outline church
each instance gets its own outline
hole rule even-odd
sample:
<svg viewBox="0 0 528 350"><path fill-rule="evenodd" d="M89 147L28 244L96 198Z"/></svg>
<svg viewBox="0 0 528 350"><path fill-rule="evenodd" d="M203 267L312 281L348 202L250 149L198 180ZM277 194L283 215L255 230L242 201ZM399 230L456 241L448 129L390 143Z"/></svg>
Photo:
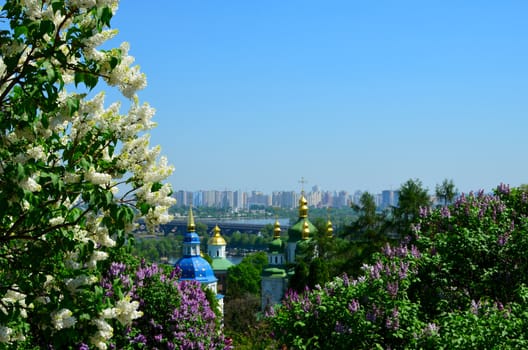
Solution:
<svg viewBox="0 0 528 350"><path fill-rule="evenodd" d="M231 261L227 259L226 252L226 248L227 244L225 240L221 235L219 226L217 224L213 230L213 235L208 241L207 248L208 246L208 254L212 260L211 268L212 267L214 273L218 280L217 284L217 288L218 292L222 294L226 294L227 290L227 284L226 286L227 276L227 272L230 267L235 265Z"/></svg>
<svg viewBox="0 0 528 350"><path fill-rule="evenodd" d="M307 253L307 249L311 247L310 241L311 239L310 235L315 235L318 231L316 227L311 223L308 217L308 203L302 190L299 202L299 215L298 219L288 230L288 240L286 244L282 239L280 224L277 219L274 226L274 234L272 242L269 244L267 254L268 260L268 264L263 270L261 277L261 309L264 310L269 307L280 303L287 290L289 281L294 273L293 267L297 260L297 257ZM333 233L332 223L328 220L327 227L327 236L331 237Z"/></svg>
<svg viewBox="0 0 528 350"><path fill-rule="evenodd" d="M181 275L180 280L195 280L211 290L216 294L219 302L219 308L223 313L223 295L218 293L218 280L214 273L213 269L207 260L206 260L201 256L200 247L200 239L197 233L191 206L190 208L187 231L184 236L183 243L183 256L176 262L175 266L178 266L181 270Z"/></svg>
<svg viewBox="0 0 528 350"><path fill-rule="evenodd" d="M276 220L274 226L274 233L272 241L268 245L267 255L268 263L261 273L261 309L264 310L269 307L280 303L287 290L289 282L295 272L295 266L298 257L308 253L308 249L314 249L311 239L318 231L308 218L308 203L302 190L299 202L299 216L297 220L287 231L288 239L286 243L282 238L280 223ZM203 258L200 251L200 239L197 232L191 207L189 214L187 230L184 236L183 245L183 256L174 264L182 270L181 280L195 280L210 289L218 296L220 310L223 310L223 296L227 288L226 284L227 270L234 264L226 258L226 241L221 235L217 224L213 230L213 235L208 241L208 254L212 260L212 264ZM328 220L327 227L327 237L332 237L333 232L332 223Z"/></svg>

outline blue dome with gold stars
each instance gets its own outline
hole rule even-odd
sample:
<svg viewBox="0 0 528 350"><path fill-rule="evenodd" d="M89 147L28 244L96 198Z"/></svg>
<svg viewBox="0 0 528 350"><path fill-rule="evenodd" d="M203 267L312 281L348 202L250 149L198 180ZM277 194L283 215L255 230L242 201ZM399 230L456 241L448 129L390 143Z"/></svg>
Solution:
<svg viewBox="0 0 528 350"><path fill-rule="evenodd" d="M215 276L212 268L208 261L201 257L200 252L200 239L195 230L195 225L191 207L189 215L188 232L185 233L183 243L183 257L178 260L175 265L181 269L181 280L195 280L205 284L217 282L217 278Z"/></svg>

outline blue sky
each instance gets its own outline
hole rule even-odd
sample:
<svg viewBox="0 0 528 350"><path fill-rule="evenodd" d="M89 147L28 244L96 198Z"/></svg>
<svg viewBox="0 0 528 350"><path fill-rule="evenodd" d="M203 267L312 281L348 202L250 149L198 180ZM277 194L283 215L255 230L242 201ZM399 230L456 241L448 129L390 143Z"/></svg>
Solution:
<svg viewBox="0 0 528 350"><path fill-rule="evenodd" d="M528 85L528 1L327 1L292 0L248 1L141 1L123 0L112 23L120 32L116 41L129 41L131 53L148 77L148 86L139 97L155 107L158 126L151 134L151 144L159 144L176 169L170 181L175 189L260 190L300 190L299 178L307 178L306 188L317 185L326 190L367 190L375 193L385 189L396 189L409 178L419 178L430 191L445 178L452 179L461 191L491 189L502 182L515 186L528 182L527 139Z"/></svg>

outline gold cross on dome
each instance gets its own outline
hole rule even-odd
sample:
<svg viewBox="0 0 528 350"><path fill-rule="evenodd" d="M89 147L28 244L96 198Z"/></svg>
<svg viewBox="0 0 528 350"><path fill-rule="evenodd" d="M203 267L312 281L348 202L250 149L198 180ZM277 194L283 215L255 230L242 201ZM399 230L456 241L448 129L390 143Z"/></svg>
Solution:
<svg viewBox="0 0 528 350"><path fill-rule="evenodd" d="M301 189L303 193L304 191L304 184L308 182L307 181L304 177L301 177L301 180L298 182L301 183Z"/></svg>

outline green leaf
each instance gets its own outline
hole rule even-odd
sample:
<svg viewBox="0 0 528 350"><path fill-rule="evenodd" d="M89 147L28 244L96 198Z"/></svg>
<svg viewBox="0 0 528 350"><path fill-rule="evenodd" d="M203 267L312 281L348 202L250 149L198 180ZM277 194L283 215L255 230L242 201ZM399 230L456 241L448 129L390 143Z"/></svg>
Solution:
<svg viewBox="0 0 528 350"><path fill-rule="evenodd" d="M50 34L51 35L53 34L55 29L55 25L53 21L49 20L42 20L40 23L40 35L43 36L46 34Z"/></svg>
<svg viewBox="0 0 528 350"><path fill-rule="evenodd" d="M120 60L116 57L112 56L110 59L109 63L111 68L112 69L116 67L119 63Z"/></svg>
<svg viewBox="0 0 528 350"><path fill-rule="evenodd" d="M24 166L22 164L18 163L17 166L17 179L20 180L24 179L26 176L26 172Z"/></svg>
<svg viewBox="0 0 528 350"><path fill-rule="evenodd" d="M294 324L294 328L298 327L303 328L304 328L306 324L302 321L298 320L300 321L296 321Z"/></svg>
<svg viewBox="0 0 528 350"><path fill-rule="evenodd" d="M28 32L28 28L25 26L21 26L23 25L15 27L14 31L15 37L27 36Z"/></svg>
<svg viewBox="0 0 528 350"><path fill-rule="evenodd" d="M84 75L84 83L90 90L94 88L97 85L98 79L97 75L89 73L88 73Z"/></svg>
<svg viewBox="0 0 528 350"><path fill-rule="evenodd" d="M72 116L74 113L78 111L80 102L78 98L74 97L71 97L67 99L66 104L68 111L68 115Z"/></svg>
<svg viewBox="0 0 528 350"><path fill-rule="evenodd" d="M82 210L79 208L75 208L71 209L67 216L67 221L71 222L75 222L81 215L82 214Z"/></svg>
<svg viewBox="0 0 528 350"><path fill-rule="evenodd" d="M110 27L110 21L112 17L113 16L112 11L109 7L106 7L99 9L98 14L100 18L100 22L102 25Z"/></svg>
<svg viewBox="0 0 528 350"><path fill-rule="evenodd" d="M55 0L51 2L51 5L54 12L60 11L61 13L64 9L64 5L62 1L58 0Z"/></svg>
<svg viewBox="0 0 528 350"><path fill-rule="evenodd" d="M149 205L145 203L141 203L139 206L140 211L142 215L146 215L147 214L149 209L150 209L150 205Z"/></svg>
<svg viewBox="0 0 528 350"><path fill-rule="evenodd" d="M157 183L153 183L151 187L151 191L153 192L157 192L158 191L162 188L162 184L159 182L155 182Z"/></svg>
<svg viewBox="0 0 528 350"><path fill-rule="evenodd" d="M85 78L85 74L82 72L78 72L77 70L74 75L74 82L76 87L81 83L83 83Z"/></svg>
<svg viewBox="0 0 528 350"><path fill-rule="evenodd" d="M112 192L110 191L105 191L105 197L106 201L105 202L105 206L109 206L113 201L114 198Z"/></svg>

